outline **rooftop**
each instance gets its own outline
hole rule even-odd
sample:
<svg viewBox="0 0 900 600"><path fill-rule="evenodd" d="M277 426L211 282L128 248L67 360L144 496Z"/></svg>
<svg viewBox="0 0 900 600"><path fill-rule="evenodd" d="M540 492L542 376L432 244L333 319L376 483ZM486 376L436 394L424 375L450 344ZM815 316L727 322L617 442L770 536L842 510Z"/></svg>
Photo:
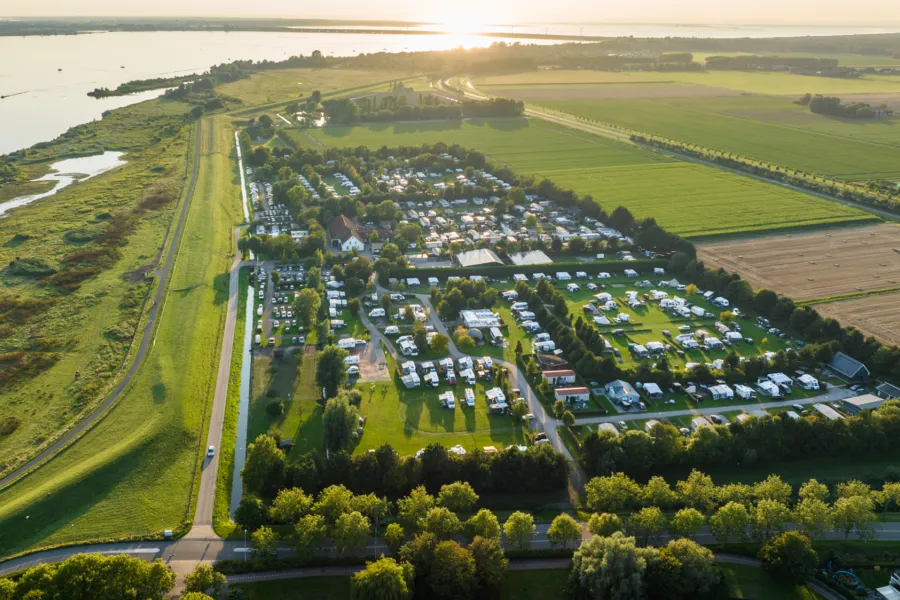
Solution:
<svg viewBox="0 0 900 600"><path fill-rule="evenodd" d="M530 252L511 254L509 257L514 265L530 265L549 264L553 262L551 258L544 252L539 250L530 251Z"/></svg>
<svg viewBox="0 0 900 600"><path fill-rule="evenodd" d="M491 264L496 264L501 265L503 264L499 257L492 250L486 249L478 249L457 254L455 260L462 268Z"/></svg>

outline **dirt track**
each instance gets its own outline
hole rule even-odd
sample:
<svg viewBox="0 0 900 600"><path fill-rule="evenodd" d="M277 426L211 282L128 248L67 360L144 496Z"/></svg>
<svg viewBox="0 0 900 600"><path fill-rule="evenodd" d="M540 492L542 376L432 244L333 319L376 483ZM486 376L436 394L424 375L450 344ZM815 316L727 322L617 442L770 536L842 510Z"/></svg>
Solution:
<svg viewBox="0 0 900 600"><path fill-rule="evenodd" d="M879 290L900 287L900 226L886 224L866 227L839 229L814 233L766 237L750 240L703 244L698 246L699 257L710 267L721 267L740 274L756 288L768 288L798 300L824 298L861 291Z"/></svg>

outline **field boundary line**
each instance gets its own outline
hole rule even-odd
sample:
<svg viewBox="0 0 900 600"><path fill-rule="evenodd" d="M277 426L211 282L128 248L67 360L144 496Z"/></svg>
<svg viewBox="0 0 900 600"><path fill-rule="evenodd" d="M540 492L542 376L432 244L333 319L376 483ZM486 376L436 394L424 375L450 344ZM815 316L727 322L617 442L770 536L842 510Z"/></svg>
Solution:
<svg viewBox="0 0 900 600"><path fill-rule="evenodd" d="M883 295L891 295L900 292L900 287L894 287L885 289L856 292L852 292L823 298L817 298L797 301L796 305L800 307L814 305L831 304Z"/></svg>

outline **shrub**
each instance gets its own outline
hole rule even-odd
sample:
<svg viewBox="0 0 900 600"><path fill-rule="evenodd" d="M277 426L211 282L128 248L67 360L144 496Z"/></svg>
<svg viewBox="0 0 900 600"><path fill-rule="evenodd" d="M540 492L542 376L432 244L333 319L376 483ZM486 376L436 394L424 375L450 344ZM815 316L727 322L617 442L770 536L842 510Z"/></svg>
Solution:
<svg viewBox="0 0 900 600"><path fill-rule="evenodd" d="M10 263L9 270L11 274L26 277L33 277L37 278L52 275L58 271L46 261L39 258L27 257L25 258L17 258Z"/></svg>

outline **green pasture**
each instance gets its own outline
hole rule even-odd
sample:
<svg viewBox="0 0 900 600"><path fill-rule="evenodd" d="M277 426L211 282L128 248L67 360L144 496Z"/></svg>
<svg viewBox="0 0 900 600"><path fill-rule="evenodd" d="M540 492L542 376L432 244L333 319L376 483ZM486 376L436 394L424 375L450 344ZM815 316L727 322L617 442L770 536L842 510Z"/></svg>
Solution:
<svg viewBox="0 0 900 600"><path fill-rule="evenodd" d="M190 128L179 129L184 106L153 101L113 111L106 119L83 126L71 135L45 147L29 150L27 176L39 176L48 170L50 164L77 153L101 153L103 149L123 151L126 164L104 174L67 187L56 194L10 212L0 220L0 303L14 298L25 306L22 318L0 309L0 354L19 352L39 339L50 340L48 351L58 353L59 361L48 370L35 370L0 386L0 416L19 420L18 430L0 437L0 473L28 460L35 452L102 399L103 393L123 365L143 311L145 302L155 283L135 272L153 263L174 215L188 159ZM58 271L63 258L74 253L98 248L90 239L105 231L113 213L133 215L135 228L117 248L121 258L112 261L98 260L98 273L82 282L78 290L61 289L44 280L12 274L6 266L18 257L40 259ZM174 201L152 210L134 211L148 189L164 189ZM32 183L0 185L0 200L37 191ZM150 138L176 122L175 133L156 145ZM37 308L43 302L49 303L45 311Z"/></svg>
<svg viewBox="0 0 900 600"><path fill-rule="evenodd" d="M833 53L822 53L824 54L799 52L775 53L717 52L694 52L693 56L695 62L704 63L708 57L717 56L747 56L751 55L764 56L777 56L783 58L810 58L833 59L839 61L839 66L856 67L894 67L900 65L900 59L883 56L875 56L859 54Z"/></svg>
<svg viewBox="0 0 900 600"><path fill-rule="evenodd" d="M886 93L900 93L900 76L867 75L854 79L797 75L783 72L710 71L686 72L643 72L636 74L643 79L668 81L728 89L754 94L781 95L801 95L805 93L829 95Z"/></svg>
<svg viewBox="0 0 900 600"><path fill-rule="evenodd" d="M170 284L152 346L135 380L110 414L74 444L36 472L0 493L0 554L5 556L37 547L105 539L158 534L191 518L208 422L208 407L214 391L228 291L233 225L241 220L232 154L233 132L219 125L210 136L210 118L204 125L200 174Z"/></svg>
<svg viewBox="0 0 900 600"><path fill-rule="evenodd" d="M520 172L548 178L581 194L590 194L607 209L623 204L639 217L654 217L663 227L687 237L702 237L783 228L807 227L869 219L868 213L806 194L702 165L679 161L664 155L536 120L520 119L496 119L445 123L389 124L353 127L328 127L308 132L326 146L349 146L416 145L441 142L460 145L481 151L493 159ZM309 141L308 133L298 130L288 130L300 143Z"/></svg>
<svg viewBox="0 0 900 600"><path fill-rule="evenodd" d="M578 101L556 100L539 102L549 108L662 136L779 165L850 180L900 177L900 117L869 119L846 119L814 114L785 97L757 96L734 97L645 99Z"/></svg>

